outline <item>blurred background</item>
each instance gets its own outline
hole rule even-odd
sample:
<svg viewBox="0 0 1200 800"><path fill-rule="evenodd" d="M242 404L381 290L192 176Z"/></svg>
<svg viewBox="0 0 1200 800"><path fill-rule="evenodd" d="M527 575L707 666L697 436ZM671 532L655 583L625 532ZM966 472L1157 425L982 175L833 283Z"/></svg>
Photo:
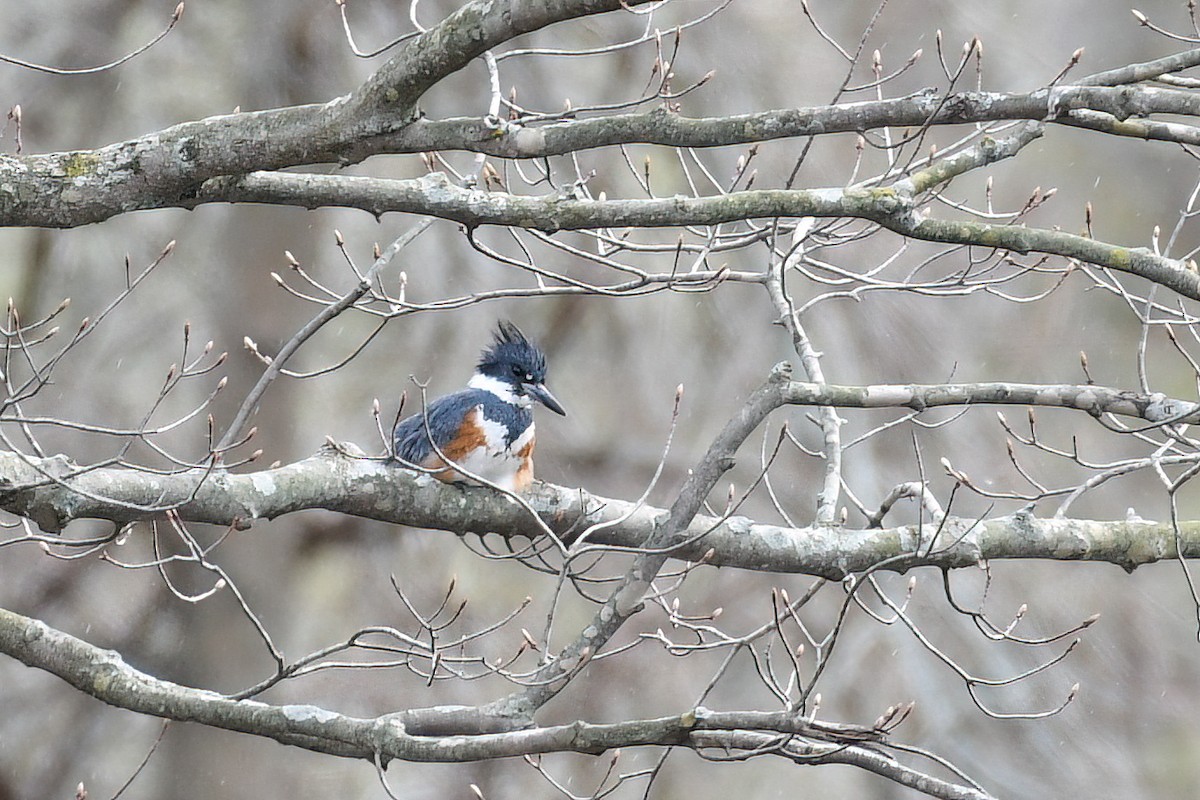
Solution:
<svg viewBox="0 0 1200 800"><path fill-rule="evenodd" d="M500 301L394 319L348 366L321 377L273 384L254 419L263 465L308 457L329 437L382 451L371 409L377 398L388 422L415 377L437 395L461 387L498 318L512 318L548 352L550 385L571 416L540 419L538 473L543 480L634 500L652 475L666 437L676 385L687 387L674 446L651 502L665 505L718 430L777 361L796 358L760 286L727 284L708 294L661 293L633 299L566 297ZM987 719L973 706L961 682L902 629L853 612L821 688L823 718L869 724L891 703L918 703L897 737L945 756L999 796L1183 797L1200 791L1200 660L1195 611L1177 563L1124 573L1112 566L1012 562L995 565L986 607L1003 620L1028 603L1024 633L1046 635L1102 614L1070 659L1039 677L983 696L999 712L1052 709L1078 681L1081 694L1062 715L1039 721ZM215 205L194 210L138 212L75 230L0 230L0 291L30 320L71 298L63 330L100 311L125 287L125 254L137 270L175 239L175 251L70 358L26 412L118 427L138 425L183 346L183 329L230 355L220 372L183 384L154 419L166 420L201 401L222 373L230 377L212 412L226 424L263 368L241 345L246 336L271 355L317 310L278 289L270 272L287 273L286 249L325 284L345 292L353 281L333 238L339 229L359 265L415 222L399 214ZM207 115L321 101L349 92L383 62L350 53L334 2L202 0L165 41L121 68L93 76L56 77L0 64L0 104L22 106L25 153L92 148ZM455 598L469 601L458 628L485 626L533 597L519 624L539 632L555 581L516 564L481 559L455 537L315 512L296 514L231 535L217 553L282 651L293 659L372 624L412 627L389 576L425 609L434 607L456 577ZM1139 324L1125 301L1077 274L1043 301L1019 305L984 294L945 298L882 291L816 303L803 319L830 383L977 381L1081 382L1080 350L1098 384L1136 388ZM272 660L226 591L195 605L178 600L153 570L124 570L94 558L63 562L27 546L0 549L0 604L123 654L136 667L180 683L232 693L270 675ZM974 35L983 39L982 88L1023 92L1047 84L1083 46L1078 76L1175 52L1184 46L1139 27L1125 2L893 2L884 9L867 43L890 72L923 48L919 64L884 90L887 97L947 83L933 55L939 28L951 62ZM955 183L949 196L978 204L990 174L997 208L1018 209L1038 186L1059 191L1029 222L1079 231L1090 200L1097 239L1145 247L1155 226L1171 231L1198 179L1197 163L1178 147L1053 128L1016 158ZM52 677L0 659L0 799L70 797L82 781L93 798L111 797L146 755L162 723L101 705ZM829 103L845 76L846 62L814 32L797 1L735 1L711 21L685 31L674 68L677 89L715 69L714 79L678 102L689 117ZM373 768L251 738L176 723L124 797L385 796ZM988 489L1025 488L1008 461L995 409L977 408L939 429L900 425L846 451L845 480L856 497L873 509L894 484L919 479L913 432L935 491L944 502L952 485L936 465L943 456ZM167 22L174 2L0 2L0 53L63 67L99 64L146 41ZM693 705L724 653L675 658L646 642L628 656L601 663L546 710L544 722L676 713ZM750 790L757 796L916 796L848 767L803 768L767 759L718 766L681 751L668 758L652 797L713 797ZM653 44L587 59L517 58L501 61L501 86L527 108L546 110L635 98L651 78ZM320 674L271 689L264 701L313 703L359 717L439 703L481 703L509 690L498 679L434 684L398 670ZM530 275L484 258L452 223L437 222L401 254L385 278L394 289L404 269L409 299L424 301L534 283ZM920 572L910 611L936 643L983 677L1014 675L1054 653L992 644L946 605L938 574ZM463 765L392 765L388 780L402 798L468 797L474 783L489 800L554 794L523 761ZM742 634L769 618L773 586L801 596L811 578L699 569L681 592L683 614L723 608L722 628ZM1167 497L1152 473L1115 480L1071 507L1081 518L1168 517ZM1128 456L1143 447L1075 415L1040 412L1046 438L1097 463ZM645 18L619 14L554 26L519 45L591 48L639 36ZM428 116L480 116L488 110L487 73L478 61L434 89L421 105ZM773 486L796 524L811 522L821 464L792 450L772 468ZM854 135L817 140L797 176L797 187L844 186L854 168ZM344 314L301 350L294 368L314 370L344 358L373 327L370 318ZM348 9L359 46L369 49L411 29L406 4L357 0ZM705 704L716 709L776 708L747 658L739 658ZM1147 373L1152 389L1194 400L1195 376L1158 331L1148 346ZM588 151L577 156L594 195L642 196L617 151ZM113 456L120 440L51 427L39 432L44 449L87 463ZM815 0L809 6L830 35L852 50L875 8ZM546 770L585 797L608 766L607 756L546 759ZM804 142L764 144L755 162L758 189L783 186ZM885 260L902 242L884 233L821 255L856 272ZM689 192L678 158L665 148L629 147L633 163L652 158L655 193ZM374 157L348 173L413 178L427 171L419 156ZM208 444L203 419L160 440L181 458L202 459ZM1086 474L1069 462L1028 454L1028 465L1050 485L1070 485ZM772 442L783 420L809 448L822 440L802 408L774 416L764 432ZM818 636L831 626L842 592L829 586L803 614ZM1147 0L1139 10L1174 30L1190 30L1183 1ZM759 271L768 263L765 247L713 255L710 266ZM541 247L539 264L609 281L596 265ZM696 0L665 7L654 22L665 31L716 6ZM844 411L846 442L898 415ZM700 154L715 176L727 181L745 147ZM572 598L555 624L560 646L591 610ZM965 516L1020 508L959 493L953 511ZM757 473L759 439L752 439L730 480L744 488ZM506 628L486 643L487 653L512 653L522 636ZM911 246L891 273L903 276L937 249ZM425 0L417 17L429 26L460 4ZM742 511L766 522L780 519L761 492ZM980 575L952 576L967 602L981 599ZM1173 256L1200 245L1200 229L1186 224ZM665 624L651 609L619 641ZM619 770L653 765L655 754L626 752ZM130 562L150 557L138 531L123 551ZM826 290L795 279L789 288L800 303ZM518 253L504 231L480 232L491 246ZM1010 287L1030 295L1054 282L1030 277ZM883 170L884 155L869 147L862 175ZM200 591L207 578L180 570L179 584ZM915 521L915 508L900 506L887 523ZM1200 512L1193 493L1180 499L1184 519ZM640 797L645 781L632 781L617 796ZM931 142L955 142L960 131L934 131ZM446 154L461 171L471 169L471 155ZM564 158L554 166L568 181L574 170ZM962 269L962 251L938 270ZM959 87L977 84L972 62ZM901 594L907 575L884 582ZM849 503L851 528L864 521Z"/></svg>

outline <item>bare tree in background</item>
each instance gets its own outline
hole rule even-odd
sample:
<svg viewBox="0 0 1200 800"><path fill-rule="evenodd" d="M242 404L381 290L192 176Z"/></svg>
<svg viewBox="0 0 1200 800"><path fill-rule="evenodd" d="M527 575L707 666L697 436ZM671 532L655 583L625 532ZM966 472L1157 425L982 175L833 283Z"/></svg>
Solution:
<svg viewBox="0 0 1200 800"><path fill-rule="evenodd" d="M376 66L348 95L187 121L89 148L41 153L29 120L52 113L32 97L11 108L0 163L0 219L7 228L75 228L163 214L178 237L59 304L10 302L3 322L0 583L3 668L0 796L50 795L60 781L99 797L148 784L183 721L196 742L228 730L288 745L263 752L286 766L303 750L346 759L390 796L476 796L651 797L732 785L902 788L932 798L983 798L1033 793L1057 767L995 744L1004 724L1028 732L1068 723L1089 691L1117 692L1071 674L1099 616L1069 588L1050 600L1003 563L1020 559L1103 562L1129 570L1164 560L1169 612L1196 628L1200 605L1188 560L1200 555L1200 521L1190 480L1200 469L1200 330L1198 94L1200 25L1177 7L1164 24L1136 12L1119 23L1169 54L1123 64L1077 50L1032 86L994 86L987 63L1022 57L926 30L926 47L901 54L887 32L892 8L836 10L820 4L606 0L507 1L443 8L414 3L399 17L341 2L313 29ZM543 421L540 482L526 495L445 485L388 461L389 431L398 413L419 413L430 389L410 353L422 349L447 387L483 341L484 325L458 325L475 306L482 321L510 314L550 347L552 385L580 419L576 430ZM187 321L213 298L190 296L193 313L164 319L152 285L181 258L203 266L207 281L238 285L250 267L238 249L190 255L185 230L215 203L360 210L352 227L318 216L315 257L280 257L268 305L212 334ZM336 585L363 584L355 619L314 622L275 596L302 579L236 549L261 529L328 549L348 517L377 521L370 538L437 539L394 564L351 535ZM815 105L752 110L762 86L794 79L751 48L737 48L742 74L726 82L718 49L750 6L776 14L804 44ZM63 693L15 662L49 673L89 696L137 714L137 740L107 751L81 725L37 716L38 692ZM182 3L163 36L93 70L34 64L8 40L4 71L43 73L64 84L136 70L187 32ZM335 412L368 423L372 439L346 443L320 414L298 418L279 395L326 381L367 388ZM671 348L711 360L709 375L739 377L649 397L614 376L672 372L643 359ZM1166 202L1174 215L1138 227L1104 217L1116 193L1131 207L1171 169L1194 177ZM1079 153L1091 147L1121 160L1155 147L1141 186L1095 187ZM291 419L329 439L316 455L273 461ZM682 301L721 321L722 351L696 326L652 323ZM1026 180L1051 164L1087 185L1081 203ZM49 771L15 741L54 729L65 742ZM986 343L1023 340L1034 325L1038 353L964 345L961 330ZM1090 324L1102 352L1089 359L1061 330ZM218 618L222 638L191 641L178 630ZM554 72L580 78L569 100L546 88ZM232 664L220 678L187 672L202 657ZM590 313L595 337L555 348ZM858 337L878 361L851 360L843 340ZM620 471L620 496L603 496L597 474ZM608 456L566 443L590 428ZM1180 665L1195 673L1194 642L1175 641ZM94 401L126 381L121 409ZM1031 572L1062 588L1067 565ZM550 482L575 458L579 484ZM85 580L90 601L57 599ZM129 714L104 721L104 731L127 731ZM939 346L937 358L910 357L922 342ZM736 92L740 112L712 97ZM79 766L92 751L106 768Z"/></svg>

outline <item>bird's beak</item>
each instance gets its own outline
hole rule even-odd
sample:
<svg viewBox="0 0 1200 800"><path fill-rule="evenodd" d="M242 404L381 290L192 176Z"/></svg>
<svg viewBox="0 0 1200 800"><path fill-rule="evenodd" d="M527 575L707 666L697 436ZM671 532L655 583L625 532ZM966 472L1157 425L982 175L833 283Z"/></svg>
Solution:
<svg viewBox="0 0 1200 800"><path fill-rule="evenodd" d="M567 415L566 410L546 387L544 384L538 383L528 385L528 391L534 398L555 413L565 416Z"/></svg>

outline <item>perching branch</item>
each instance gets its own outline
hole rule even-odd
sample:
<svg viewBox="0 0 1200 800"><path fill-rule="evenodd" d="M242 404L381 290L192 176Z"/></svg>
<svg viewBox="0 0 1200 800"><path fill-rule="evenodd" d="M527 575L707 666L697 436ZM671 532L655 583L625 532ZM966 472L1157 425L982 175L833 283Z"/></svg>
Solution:
<svg viewBox="0 0 1200 800"><path fill-rule="evenodd" d="M543 529L523 508L488 490L456 488L368 457L329 448L310 458L278 468L240 475L198 469L163 476L122 468L80 469L61 456L41 459L10 452L0 453L0 507L34 520L44 531L60 531L74 518L99 518L121 523L158 517L164 507L176 507L181 520L247 528L257 519L269 519L300 510L318 508L417 527L536 538ZM981 521L952 517L923 526L860 530L821 526L788 528L736 517L723 521L701 514L660 541L653 538L669 515L665 510L592 495L576 489L541 484L526 498L545 524L565 538L582 526L601 524L588 543L628 547L676 547L669 553L677 558L748 569L803 573L838 578L889 559L889 569L904 570L927 564L947 568L971 566L986 558L1053 558L1110 562L1127 569L1175 556L1175 534L1169 525L1142 521L1121 523L1039 518L1030 513ZM1127 416L1157 423L1194 421L1197 404L1088 385L985 384L841 387L783 381L766 385L757 408L763 413L787 404L849 408L925 408L980 403L1044 406ZM1180 545L1184 557L1200 556L1200 524L1180 523ZM940 529L936 548L930 541Z"/></svg>

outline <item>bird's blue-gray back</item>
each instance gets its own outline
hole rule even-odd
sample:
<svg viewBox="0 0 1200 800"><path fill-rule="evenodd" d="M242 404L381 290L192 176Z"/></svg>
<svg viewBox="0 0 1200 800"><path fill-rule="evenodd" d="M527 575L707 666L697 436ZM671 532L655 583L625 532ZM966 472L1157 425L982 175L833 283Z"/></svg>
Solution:
<svg viewBox="0 0 1200 800"><path fill-rule="evenodd" d="M433 434L433 441L439 450L445 450L458 434L460 425L471 409L481 405L484 417L505 427L505 445L510 446L532 422L532 410L504 402L493 393L480 389L466 389L437 399L431 402L424 413L417 413L401 421L394 430L393 440L395 457L410 464L420 464L435 453L430 443L429 433ZM425 427L428 416L428 433Z"/></svg>

